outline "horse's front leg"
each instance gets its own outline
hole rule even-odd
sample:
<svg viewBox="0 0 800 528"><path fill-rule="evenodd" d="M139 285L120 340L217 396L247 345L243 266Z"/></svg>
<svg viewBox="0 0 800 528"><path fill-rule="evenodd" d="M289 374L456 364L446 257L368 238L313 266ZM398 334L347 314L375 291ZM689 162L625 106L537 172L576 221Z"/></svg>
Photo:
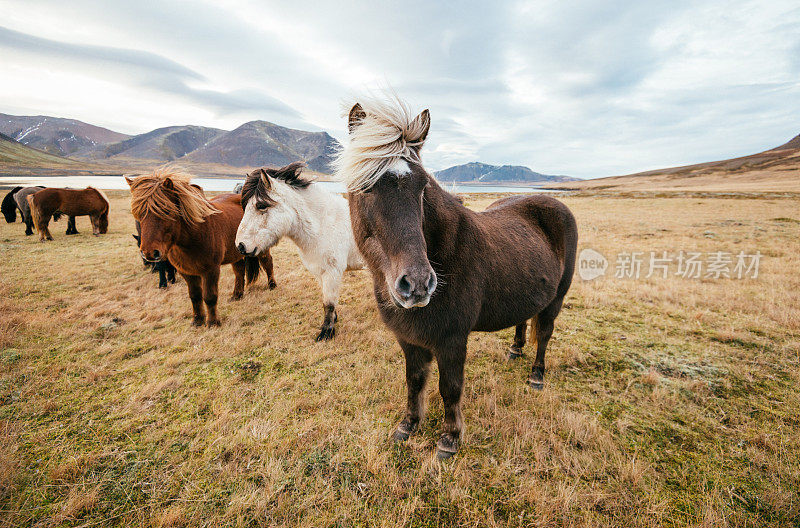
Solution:
<svg viewBox="0 0 800 528"><path fill-rule="evenodd" d="M464 366L466 355L466 339L464 342L449 346L435 349L435 353L439 370L439 390L444 405L445 417L442 434L437 442L437 456L441 459L448 458L457 452L463 427L463 419L461 409L461 398L463 390Z"/></svg>
<svg viewBox="0 0 800 528"><path fill-rule="evenodd" d="M202 326L205 322L205 315L203 307L203 299L202 280L200 276L192 275L187 275L182 273L186 283L193 310L193 326Z"/></svg>
<svg viewBox="0 0 800 528"><path fill-rule="evenodd" d="M265 256L259 257L259 261L262 268L267 274L268 281L268 285L269 289L275 289L277 285L274 275L273 259L269 250L268 249Z"/></svg>
<svg viewBox="0 0 800 528"><path fill-rule="evenodd" d="M235 278L234 290L232 294L231 300L238 300L242 298L244 292L245 280L245 267L246 269L245 258L231 264L234 272Z"/></svg>
<svg viewBox="0 0 800 528"><path fill-rule="evenodd" d="M336 306L338 302L339 291L342 279L342 272L338 270L328 270L323 272L319 279L321 284L324 310L324 320L316 340L319 341L332 339L335 335L335 324L338 318L336 311Z"/></svg>
<svg viewBox="0 0 800 528"><path fill-rule="evenodd" d="M67 224L66 235L78 234L77 228L76 227L76 223L75 216L70 216L69 215Z"/></svg>
<svg viewBox="0 0 800 528"><path fill-rule="evenodd" d="M165 269L166 265L165 261L162 261L155 264L155 266L158 272L159 276L159 288L167 288L167 284L166 273Z"/></svg>
<svg viewBox="0 0 800 528"><path fill-rule="evenodd" d="M220 321L217 314L218 284L220 268L216 267L213 271L208 272L202 277L203 297L208 313L207 322L207 327L220 326Z"/></svg>
<svg viewBox="0 0 800 528"><path fill-rule="evenodd" d="M405 357L406 377L408 398L406 415L398 425L392 436L395 441L405 441L418 429L419 423L424 416L425 406L424 391L430 371L430 365L433 358L430 350L398 340Z"/></svg>
<svg viewBox="0 0 800 528"><path fill-rule="evenodd" d="M26 227L25 234L27 236L33 235L34 231L33 230L33 221L29 214L28 216L23 216L23 219Z"/></svg>

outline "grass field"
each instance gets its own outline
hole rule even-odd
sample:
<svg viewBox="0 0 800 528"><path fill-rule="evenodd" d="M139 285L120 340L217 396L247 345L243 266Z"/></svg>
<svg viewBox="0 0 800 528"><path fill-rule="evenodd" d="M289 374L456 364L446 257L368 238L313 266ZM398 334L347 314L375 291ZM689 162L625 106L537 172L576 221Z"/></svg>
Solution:
<svg viewBox="0 0 800 528"><path fill-rule="evenodd" d="M565 196L578 219L582 248L591 247L610 258L622 251L762 252L758 279L576 279L548 350L545 390L531 393L523 383L532 360L505 361L514 330L471 336L463 404L466 426L462 449L454 459L440 464L433 453L443 409L432 378L428 416L421 431L403 446L388 439L405 405L404 367L400 349L378 318L367 271L351 273L344 283L336 341L318 344L311 341L323 314L319 290L287 241L274 250L278 289L267 291L263 277L239 302L226 301L234 285L230 267L224 269L220 289L222 328L193 329L184 281L162 292L137 255L126 193L113 192L109 235L92 237L87 217L78 219L79 236L64 236L65 222L55 223L54 242L43 244L23 235L22 223L0 227L0 526L637 526L800 526L800 198L629 197ZM466 205L481 210L491 199L473 194Z"/></svg>

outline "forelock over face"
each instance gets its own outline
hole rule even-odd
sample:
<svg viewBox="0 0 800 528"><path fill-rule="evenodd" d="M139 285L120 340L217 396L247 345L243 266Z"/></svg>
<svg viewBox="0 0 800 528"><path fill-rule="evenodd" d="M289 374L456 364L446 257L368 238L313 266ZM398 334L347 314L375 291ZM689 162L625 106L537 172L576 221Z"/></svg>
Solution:
<svg viewBox="0 0 800 528"><path fill-rule="evenodd" d="M247 207L248 202L254 200L254 205L257 209L262 210L276 203L270 196L271 183L269 177L264 169L258 169L249 173L243 185L241 195L242 193L241 203L243 208Z"/></svg>

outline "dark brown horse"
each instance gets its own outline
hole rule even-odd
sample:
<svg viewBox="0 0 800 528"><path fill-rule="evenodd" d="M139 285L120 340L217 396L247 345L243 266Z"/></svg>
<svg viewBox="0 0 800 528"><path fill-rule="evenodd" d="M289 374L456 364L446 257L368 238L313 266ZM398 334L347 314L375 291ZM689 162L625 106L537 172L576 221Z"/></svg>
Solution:
<svg viewBox="0 0 800 528"><path fill-rule="evenodd" d="M517 327L511 358L522 354L527 322L531 318L531 339L537 342L536 357L527 382L537 390L543 387L545 351L573 275L577 240L576 222L567 207L551 197L540 195L505 198L493 203L485 212L477 213L465 208L455 197L443 190L421 165L419 153L430 127L428 110L413 119L401 101L385 102L371 99L355 105L349 113L350 142L336 160L338 176L347 184L354 237L373 275L374 291L382 319L395 335L406 357L407 412L394 433L395 440L404 440L417 429L424 412L424 389L432 360L436 360L440 373L439 388L445 411L444 429L436 447L440 459L456 453L463 426L461 400L468 335L473 331L492 331Z"/></svg>
<svg viewBox="0 0 800 528"><path fill-rule="evenodd" d="M268 252L258 257L244 257L235 247L235 235L243 213L240 194L225 194L208 201L200 188L189 183L190 175L161 168L152 174L132 179L126 178L131 190L131 207L134 218L141 224L140 252L146 261L155 262L167 258L185 279L193 309L193 325L219 326L220 322L216 311L220 266L231 263L235 276L235 282L232 301L243 297L246 276L248 285L257 279L259 272L259 262L267 273L270 289L275 287L272 258ZM207 321L203 306L204 302L208 312Z"/></svg>
<svg viewBox="0 0 800 528"><path fill-rule="evenodd" d="M34 225L40 236L40 241L53 240L52 236L49 231L49 223L51 219L61 214L70 217L66 234L78 234L73 217L89 215L91 221L94 235L105 234L108 228L108 222L109 202L102 192L92 187L84 189L47 188L26 196Z"/></svg>

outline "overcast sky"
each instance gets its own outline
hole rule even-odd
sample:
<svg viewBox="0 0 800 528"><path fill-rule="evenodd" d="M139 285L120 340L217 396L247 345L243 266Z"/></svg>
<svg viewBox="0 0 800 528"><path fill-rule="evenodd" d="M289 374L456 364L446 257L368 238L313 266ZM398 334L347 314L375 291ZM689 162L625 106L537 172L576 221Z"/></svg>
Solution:
<svg viewBox="0 0 800 528"><path fill-rule="evenodd" d="M539 172L598 177L743 155L774 147L800 133L800 4L795 0L745 1L667 1L417 2L297 2L274 3L240 0L190 1L0 1L0 112L71 117L133 135L166 125L193 124L231 129L248 120L265 119L289 127L327 131L341 140L345 129L339 102L352 94L388 84L416 109L430 108L433 126L422 158L430 170L470 161L526 165Z"/></svg>

